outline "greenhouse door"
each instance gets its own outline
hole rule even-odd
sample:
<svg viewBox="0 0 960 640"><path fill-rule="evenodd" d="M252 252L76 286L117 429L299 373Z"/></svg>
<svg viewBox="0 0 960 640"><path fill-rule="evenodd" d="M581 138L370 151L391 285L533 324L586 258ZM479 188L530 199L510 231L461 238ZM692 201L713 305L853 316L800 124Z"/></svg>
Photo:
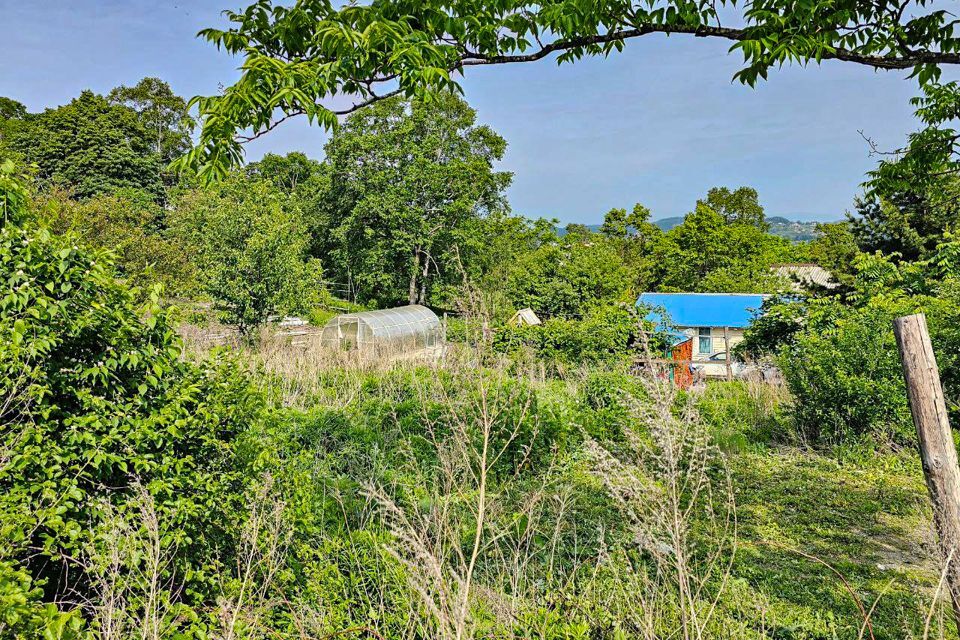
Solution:
<svg viewBox="0 0 960 640"><path fill-rule="evenodd" d="M344 350L353 350L359 348L359 321L354 319L348 319L338 323L338 335L340 347Z"/></svg>

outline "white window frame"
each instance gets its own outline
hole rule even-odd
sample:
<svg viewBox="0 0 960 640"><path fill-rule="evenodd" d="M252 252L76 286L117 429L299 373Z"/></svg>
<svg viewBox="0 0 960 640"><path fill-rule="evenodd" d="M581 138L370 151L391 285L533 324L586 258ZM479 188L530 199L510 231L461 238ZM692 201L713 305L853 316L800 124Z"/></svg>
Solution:
<svg viewBox="0 0 960 640"><path fill-rule="evenodd" d="M697 332L698 341L697 348L698 355L712 355L713 351L713 341L711 327L698 327ZM706 349L703 348L706 344Z"/></svg>

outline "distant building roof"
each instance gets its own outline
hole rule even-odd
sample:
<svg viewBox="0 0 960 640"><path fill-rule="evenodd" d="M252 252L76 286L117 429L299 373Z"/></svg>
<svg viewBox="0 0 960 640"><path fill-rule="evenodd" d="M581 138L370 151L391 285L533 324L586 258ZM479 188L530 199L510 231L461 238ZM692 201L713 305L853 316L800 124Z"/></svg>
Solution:
<svg viewBox="0 0 960 640"><path fill-rule="evenodd" d="M792 283L794 289L801 289L812 284L830 289L834 288L838 285L827 270L814 263L786 263L771 266L771 270L775 276L784 278Z"/></svg>
<svg viewBox="0 0 960 640"><path fill-rule="evenodd" d="M539 318L531 308L525 308L516 312L513 317L509 320L509 324L517 326L526 325L534 326L543 324Z"/></svg>
<svg viewBox="0 0 960 640"><path fill-rule="evenodd" d="M646 318L661 325L666 323L659 310L665 311L672 325L683 327L720 327L745 328L751 323L766 296L761 294L672 293L642 293L636 303L654 309Z"/></svg>

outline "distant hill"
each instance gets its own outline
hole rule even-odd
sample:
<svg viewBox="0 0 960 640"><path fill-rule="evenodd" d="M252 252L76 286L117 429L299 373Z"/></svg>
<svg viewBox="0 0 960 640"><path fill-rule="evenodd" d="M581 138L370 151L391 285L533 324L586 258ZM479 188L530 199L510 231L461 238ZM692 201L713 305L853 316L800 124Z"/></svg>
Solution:
<svg viewBox="0 0 960 640"><path fill-rule="evenodd" d="M602 225L600 224L590 224L588 225L583 225L589 230L594 233L598 233ZM556 229L558 236L562 237L566 235L567 233L566 225L562 226L557 226Z"/></svg>
<svg viewBox="0 0 960 640"><path fill-rule="evenodd" d="M672 216L655 220L654 223L664 231L668 231L683 223L684 217L682 216Z"/></svg>
<svg viewBox="0 0 960 640"><path fill-rule="evenodd" d="M780 216L773 216L767 218L770 228L770 233L783 237L796 242L813 240L818 236L816 229L817 222L807 221L809 222L793 221Z"/></svg>
<svg viewBox="0 0 960 640"><path fill-rule="evenodd" d="M770 233L796 242L814 240L818 235L815 228L818 222L812 221L793 221L781 216L772 216L767 218L770 228ZM684 220L684 216L672 216L653 221L662 231L668 231L681 224ZM591 232L598 232L602 224L585 225ZM561 237L566 234L566 229L558 226L558 233Z"/></svg>

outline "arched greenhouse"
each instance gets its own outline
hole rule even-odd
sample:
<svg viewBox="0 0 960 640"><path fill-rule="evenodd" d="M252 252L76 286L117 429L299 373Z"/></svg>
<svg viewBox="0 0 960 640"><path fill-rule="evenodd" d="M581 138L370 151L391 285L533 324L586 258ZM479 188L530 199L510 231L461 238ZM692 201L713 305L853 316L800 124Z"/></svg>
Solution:
<svg viewBox="0 0 960 640"><path fill-rule="evenodd" d="M321 340L324 345L345 350L375 351L380 353L405 354L437 349L443 344L443 329L440 319L428 308L418 305L410 306L340 315L328 321L321 332Z"/></svg>

